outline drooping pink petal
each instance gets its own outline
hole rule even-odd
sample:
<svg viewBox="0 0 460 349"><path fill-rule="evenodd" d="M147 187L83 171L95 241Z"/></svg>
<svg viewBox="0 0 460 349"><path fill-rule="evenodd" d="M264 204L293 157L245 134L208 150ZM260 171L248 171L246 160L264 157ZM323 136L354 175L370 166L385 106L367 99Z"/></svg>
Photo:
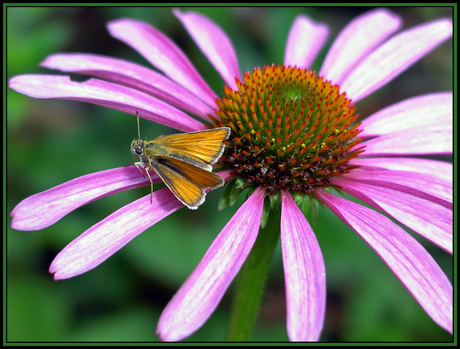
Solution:
<svg viewBox="0 0 460 349"><path fill-rule="evenodd" d="M414 172L410 173L406 171L388 170L375 170L363 168L361 169L357 169L343 176L344 178L360 181L365 183L381 185L388 188L392 188L402 190L411 194L410 188L414 190L413 194L421 196L414 191L417 191L428 194L433 197L441 199L439 203L447 207L450 207L453 200L453 185L451 180L432 176L429 174L418 173ZM406 187L409 189L406 190L400 187Z"/></svg>
<svg viewBox="0 0 460 349"><path fill-rule="evenodd" d="M149 179L143 177L137 168L133 166L128 166L102 171L82 176L69 181L53 188L29 197L20 202L11 212L12 220L11 228L19 230L38 230L43 229L53 224L75 209L100 198L122 191L142 186L149 184ZM151 176L153 181L159 181L158 176L152 172Z"/></svg>
<svg viewBox="0 0 460 349"><path fill-rule="evenodd" d="M134 63L114 58L91 54L53 54L45 59L41 64L42 67L64 71L90 75L121 84L149 94L156 98L182 109L192 114L210 120L206 115L214 110L198 98L163 75L152 70Z"/></svg>
<svg viewBox="0 0 460 349"><path fill-rule="evenodd" d="M84 82L74 82L67 76L35 75L21 75L12 78L9 83L10 87L19 92L35 98L59 98L86 102L104 106L131 114L135 116L138 109L140 116L147 119L185 132L196 131L204 128L203 124L187 115L187 114L157 99L142 92L117 84L97 79L90 79Z"/></svg>
<svg viewBox="0 0 460 349"><path fill-rule="evenodd" d="M326 41L328 34L328 27L322 23L317 23L313 21L305 15L299 15L296 18L291 28L289 33L285 50L284 63L287 65L296 66L300 68L311 68L311 66L318 53Z"/></svg>
<svg viewBox="0 0 460 349"><path fill-rule="evenodd" d="M439 266L422 245L400 227L384 216L366 207L328 193L320 189L315 195L366 241L391 269L427 313L439 326L452 333L453 292L451 283Z"/></svg>
<svg viewBox="0 0 460 349"><path fill-rule="evenodd" d="M451 92L445 93L439 93L429 94L408 99L385 108L363 120L360 127L364 131L360 133L360 137L364 137L388 134L394 132L409 130L415 126L419 127L423 126L429 128L433 125L440 124L453 126L453 97Z"/></svg>
<svg viewBox="0 0 460 349"><path fill-rule="evenodd" d="M209 318L219 303L228 287L246 259L257 237L260 225L265 191L259 187L240 208L215 239L199 264L171 300L163 311L159 319L156 332L162 341L178 341L190 335L203 325L205 321Z"/></svg>
<svg viewBox="0 0 460 349"><path fill-rule="evenodd" d="M226 169L228 170L223 170L215 173L224 179L226 181L230 179L235 176L234 170L230 169Z"/></svg>
<svg viewBox="0 0 460 349"><path fill-rule="evenodd" d="M369 54L366 57L343 81L341 85L341 90L346 92L348 97L355 103L373 92L391 80L441 43L452 36L452 22L448 19L441 19L406 30L392 38Z"/></svg>
<svg viewBox="0 0 460 349"><path fill-rule="evenodd" d="M452 154L453 141L452 136L452 125L442 124L436 124L429 127L422 126L420 127L414 127L409 130L395 132L372 139L360 144L365 146L364 151L360 156L377 156L400 155L416 155L439 154Z"/></svg>
<svg viewBox="0 0 460 349"><path fill-rule="evenodd" d="M396 170L430 174L431 176L438 177L452 181L453 175L453 168L451 163L444 162L433 160L417 158L399 158L389 157L387 158L383 157L369 158L357 157L350 160L349 164L372 168L381 168L391 170Z"/></svg>
<svg viewBox="0 0 460 349"><path fill-rule="evenodd" d="M400 17L385 9L377 9L366 13L358 17L349 23L342 31L335 40L326 57L320 71L320 76L324 76L327 80L331 80L335 84L340 84L350 71L370 52L382 42L390 35L399 29L401 25L401 21Z"/></svg>
<svg viewBox="0 0 460 349"><path fill-rule="evenodd" d="M324 262L320 247L315 235L308 222L294 201L290 193L282 192L281 231L281 241L284 271L285 275L287 310L287 330L290 341L318 341L323 328L326 304L326 275Z"/></svg>
<svg viewBox="0 0 460 349"><path fill-rule="evenodd" d="M69 244L56 256L51 265L49 271L54 274L54 279L57 280L69 278L83 273L89 271L103 262L141 233L158 222L183 206L183 205L172 193L167 187L154 192L152 204L150 194L147 195L131 203L118 210L83 233Z"/></svg>
<svg viewBox="0 0 460 349"><path fill-rule="evenodd" d="M207 84L186 56L172 40L150 24L138 20L126 19L119 19L108 23L108 30L112 36L124 42L136 50L154 66L165 73L169 77L211 106L215 105L214 101L217 96Z"/></svg>
<svg viewBox="0 0 460 349"><path fill-rule="evenodd" d="M379 209L396 219L417 233L446 251L452 254L453 246L453 213L451 208L448 208L428 199L402 191L393 189L383 186L359 182L342 178L336 180L342 190Z"/></svg>
<svg viewBox="0 0 460 349"><path fill-rule="evenodd" d="M241 75L235 50L227 34L214 22L205 16L196 12L180 12L177 8L173 12L176 17L180 20L201 50L219 73L227 85L232 89L237 90L237 86L235 82L235 78L241 79Z"/></svg>

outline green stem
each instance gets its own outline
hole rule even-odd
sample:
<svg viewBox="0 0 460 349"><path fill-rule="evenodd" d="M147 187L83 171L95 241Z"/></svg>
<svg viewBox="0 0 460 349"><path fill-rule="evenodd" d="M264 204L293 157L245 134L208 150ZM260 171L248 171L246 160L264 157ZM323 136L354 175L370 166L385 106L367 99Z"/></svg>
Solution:
<svg viewBox="0 0 460 349"><path fill-rule="evenodd" d="M280 208L274 210L270 210L265 227L259 231L258 237L248 257L239 274L236 287L234 299L227 336L227 341L248 341L251 333L259 307L266 279L268 274L268 270L274 251L279 239L280 233Z"/></svg>

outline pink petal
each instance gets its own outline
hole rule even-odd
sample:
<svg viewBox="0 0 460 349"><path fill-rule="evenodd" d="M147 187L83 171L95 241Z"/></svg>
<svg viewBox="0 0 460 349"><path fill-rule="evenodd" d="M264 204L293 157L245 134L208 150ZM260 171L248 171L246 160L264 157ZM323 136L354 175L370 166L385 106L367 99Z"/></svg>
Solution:
<svg viewBox="0 0 460 349"><path fill-rule="evenodd" d="M348 96L355 103L373 92L394 78L441 43L452 36L452 22L447 19L442 19L421 25L403 32L394 37L368 55L346 78L341 85L341 90L346 92Z"/></svg>
<svg viewBox="0 0 460 349"><path fill-rule="evenodd" d="M413 195L410 193L392 189L384 186L357 182L341 178L336 181L342 190L381 210L399 221L417 233L446 251L452 254L453 244L453 214L451 209L419 196Z"/></svg>
<svg viewBox="0 0 460 349"><path fill-rule="evenodd" d="M369 168L382 168L390 170L396 170L430 174L431 176L438 177L452 181L453 173L453 168L451 163L425 159L415 158L382 158L384 157L368 158L358 157L350 160L350 164L354 165L363 166Z"/></svg>
<svg viewBox="0 0 460 349"><path fill-rule="evenodd" d="M64 248L55 258L50 267L50 273L54 273L54 279L57 280L69 278L86 272L94 268L103 262L141 233L156 223L183 206L183 205L172 193L168 188L164 188L153 193L153 203L151 203L151 195L149 194L133 202L118 210L83 233Z"/></svg>
<svg viewBox="0 0 460 349"><path fill-rule="evenodd" d="M397 188L402 190L400 187L402 186L413 189L422 193L426 193L436 198L440 198L445 206L451 207L452 206L444 203L452 203L453 199L453 186L451 180L435 177L429 174L390 170L375 170L363 168L361 169L357 169L343 176L347 179L357 180L365 183L376 184L390 188Z"/></svg>
<svg viewBox="0 0 460 349"><path fill-rule="evenodd" d="M452 132L452 125L442 124L434 124L427 128L423 126L419 127L414 127L409 130L396 132L378 137L360 144L365 146L364 152L360 156L376 156L399 155L415 155L438 154L451 154L453 145Z"/></svg>
<svg viewBox="0 0 460 349"><path fill-rule="evenodd" d="M174 42L161 32L149 24L141 21L128 19L121 19L112 21L108 25L108 30L112 36L124 42L136 50L154 66L165 73L169 77L198 97L210 106L215 106L214 100L217 96L215 94L206 83L186 56Z"/></svg>
<svg viewBox="0 0 460 349"><path fill-rule="evenodd" d="M217 172L215 173L224 179L226 181L234 177L235 175L234 171L232 169L229 169L225 170Z"/></svg>
<svg viewBox="0 0 460 349"><path fill-rule="evenodd" d="M451 92L439 93L429 94L412 98L390 106L370 116L363 120L360 127L364 131L359 135L364 137L387 134L394 132L412 129L416 125L419 127L423 126L428 128L436 124L453 125L453 97Z"/></svg>
<svg viewBox="0 0 460 349"><path fill-rule="evenodd" d="M178 341L190 335L203 325L216 308L228 287L238 272L252 248L259 230L262 213L265 191L259 188L246 201L218 235L209 248L202 260L171 300L161 314L156 331L162 341Z"/></svg>
<svg viewBox="0 0 460 349"><path fill-rule="evenodd" d="M350 71L370 52L390 35L399 29L401 25L400 17L395 15L386 9L377 9L366 13L356 18L345 27L335 40L327 55L321 68L320 75L336 84L340 84Z"/></svg>
<svg viewBox="0 0 460 349"><path fill-rule="evenodd" d="M39 230L47 227L53 224L72 211L88 203L103 197L122 191L149 184L149 179L143 177L137 168L131 166L117 168L94 173L79 177L48 190L29 197L20 202L11 213L13 219L11 225L13 229L22 230ZM151 176L153 181L158 181L158 176L152 173Z"/></svg>
<svg viewBox="0 0 460 349"><path fill-rule="evenodd" d="M181 12L176 9L172 12L181 22L205 55L219 73L228 86L236 91L237 89L235 78L241 79L241 75L235 50L229 38L223 30L214 22L204 15L194 12Z"/></svg>
<svg viewBox="0 0 460 349"><path fill-rule="evenodd" d="M443 271L427 251L412 237L389 219L370 209L345 199L337 197L321 189L316 194L318 198L364 239L385 262L427 313L438 325L452 333L452 311L453 297L452 286Z"/></svg>
<svg viewBox="0 0 460 349"><path fill-rule="evenodd" d="M40 65L52 69L56 69L67 72L72 72L94 76L124 85L151 95L174 106L178 107L194 115L196 115L208 120L207 113L213 113L213 109L186 90L164 76L137 64L113 58L90 54L54 54L46 58Z"/></svg>
<svg viewBox="0 0 460 349"><path fill-rule="evenodd" d="M322 331L325 316L326 300L326 275L324 262L320 247L314 233L305 217L295 203L290 193L282 191L281 236L283 263L285 276L287 305L287 327L289 339L293 341L318 341Z"/></svg>
<svg viewBox="0 0 460 349"><path fill-rule="evenodd" d="M96 79L90 79L84 82L74 82L67 76L35 75L21 75L12 78L9 83L10 87L19 92L35 98L58 98L74 100L86 102L104 106L125 112L135 115L137 110L139 110L139 116L179 130L187 132L203 129L204 125L181 111L142 92L116 84Z"/></svg>
<svg viewBox="0 0 460 349"><path fill-rule="evenodd" d="M287 65L296 66L302 68L310 68L315 58L327 39L328 33L328 29L326 25L321 23L316 23L303 14L296 17L289 33L285 51L284 63Z"/></svg>

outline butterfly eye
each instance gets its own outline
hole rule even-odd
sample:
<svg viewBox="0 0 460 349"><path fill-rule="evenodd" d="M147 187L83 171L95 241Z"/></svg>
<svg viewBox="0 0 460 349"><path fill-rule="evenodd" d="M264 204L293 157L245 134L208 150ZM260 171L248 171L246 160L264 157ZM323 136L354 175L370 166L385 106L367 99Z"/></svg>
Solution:
<svg viewBox="0 0 460 349"><path fill-rule="evenodd" d="M138 146L136 149L136 153L139 155L141 155L143 152L142 148L140 147L142 146Z"/></svg>

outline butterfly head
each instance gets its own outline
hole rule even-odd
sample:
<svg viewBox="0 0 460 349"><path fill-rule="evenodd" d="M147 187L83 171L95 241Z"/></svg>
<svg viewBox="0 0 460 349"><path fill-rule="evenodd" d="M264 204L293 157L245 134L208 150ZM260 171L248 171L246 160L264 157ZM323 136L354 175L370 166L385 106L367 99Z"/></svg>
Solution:
<svg viewBox="0 0 460 349"><path fill-rule="evenodd" d="M134 140L133 140L130 147L131 151L132 154L141 157L144 155L144 141L140 139L136 139Z"/></svg>

